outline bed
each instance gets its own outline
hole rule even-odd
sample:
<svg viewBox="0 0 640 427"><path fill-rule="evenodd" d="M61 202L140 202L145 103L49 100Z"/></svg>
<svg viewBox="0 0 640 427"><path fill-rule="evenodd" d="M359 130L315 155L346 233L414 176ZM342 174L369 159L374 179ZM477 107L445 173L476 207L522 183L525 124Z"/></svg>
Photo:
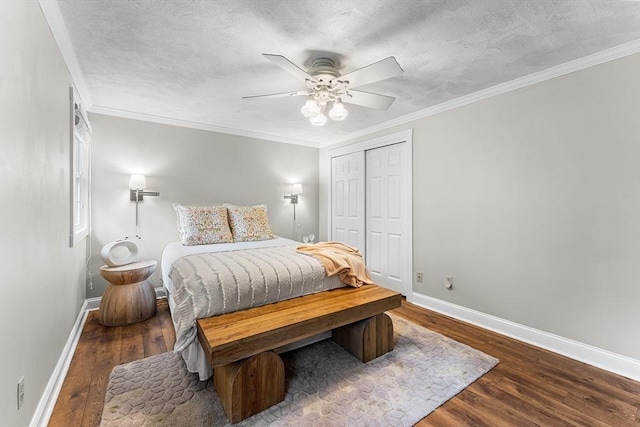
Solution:
<svg viewBox="0 0 640 427"><path fill-rule="evenodd" d="M176 332L175 352L181 352L189 371L198 373L202 381L211 377L212 371L207 358L197 338L196 320L320 292L345 286L338 276L328 277L322 264L314 256L298 253L296 249L300 243L280 237L265 240L184 246L180 241L170 243L164 248L161 263L161 274ZM331 335L326 334L296 345L303 345Z"/></svg>
<svg viewBox="0 0 640 427"><path fill-rule="evenodd" d="M300 247L299 242L276 236L272 232L269 225L266 205L240 206L225 204L221 206L193 206L174 204L179 240L165 245L161 261L161 273L176 333L175 351L180 352L190 372L197 372L202 381L212 376L211 363L198 339L198 321L216 316L220 318L231 313L268 305L272 308L284 301L348 286L359 287L365 283L373 284L357 249L339 242L328 242ZM277 352L299 347L331 336L331 331L324 331L321 336L298 336L301 342L288 341L284 349L272 348Z"/></svg>

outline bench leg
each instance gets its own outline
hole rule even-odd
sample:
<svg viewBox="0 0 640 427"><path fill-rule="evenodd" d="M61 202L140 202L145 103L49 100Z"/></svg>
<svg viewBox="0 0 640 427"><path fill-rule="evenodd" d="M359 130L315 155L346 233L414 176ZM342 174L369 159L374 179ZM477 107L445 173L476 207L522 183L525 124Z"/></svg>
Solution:
<svg viewBox="0 0 640 427"><path fill-rule="evenodd" d="M333 340L364 363L376 358L392 350L395 345L393 334L393 322L384 312L373 317L338 328L333 330Z"/></svg>
<svg viewBox="0 0 640 427"><path fill-rule="evenodd" d="M236 362L214 368L214 386L222 402L223 407L231 423L236 423L266 409L271 406L284 400L285 392L285 380L284 365L282 360L274 351L267 351Z"/></svg>

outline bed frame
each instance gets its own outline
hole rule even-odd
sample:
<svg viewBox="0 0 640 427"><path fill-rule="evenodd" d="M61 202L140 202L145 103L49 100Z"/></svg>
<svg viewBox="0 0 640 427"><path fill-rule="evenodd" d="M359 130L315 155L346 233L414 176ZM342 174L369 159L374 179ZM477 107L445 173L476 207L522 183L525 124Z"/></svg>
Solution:
<svg viewBox="0 0 640 427"><path fill-rule="evenodd" d="M231 423L238 422L284 400L285 390L284 363L276 351L280 347L328 331L333 331L333 340L365 363L394 349L393 326L391 320L384 312L399 307L401 303L401 294L375 285L366 285L359 288L340 288L240 311L198 320L198 337L214 373L214 386Z"/></svg>

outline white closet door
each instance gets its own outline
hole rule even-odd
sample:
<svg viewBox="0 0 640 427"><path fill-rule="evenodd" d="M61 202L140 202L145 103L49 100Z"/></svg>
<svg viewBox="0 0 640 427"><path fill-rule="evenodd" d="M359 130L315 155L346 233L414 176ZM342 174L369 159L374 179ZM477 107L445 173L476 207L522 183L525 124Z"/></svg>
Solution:
<svg viewBox="0 0 640 427"><path fill-rule="evenodd" d="M411 291L411 278L406 276L407 269L406 262L408 256L405 243L408 217L407 212L407 188L405 180L408 179L406 163L408 161L404 143L400 143L366 151L366 262L373 280L378 284L406 295Z"/></svg>
<svg viewBox="0 0 640 427"><path fill-rule="evenodd" d="M331 239L343 242L359 249L365 256L365 205L364 201L365 173L365 155L363 151L332 158L332 208Z"/></svg>

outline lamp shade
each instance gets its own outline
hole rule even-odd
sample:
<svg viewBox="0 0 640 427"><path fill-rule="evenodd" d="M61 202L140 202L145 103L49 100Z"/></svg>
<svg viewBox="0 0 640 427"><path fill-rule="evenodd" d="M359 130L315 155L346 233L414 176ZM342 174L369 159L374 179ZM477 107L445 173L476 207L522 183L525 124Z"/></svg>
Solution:
<svg viewBox="0 0 640 427"><path fill-rule="evenodd" d="M312 125L318 126L322 126L326 123L327 119L327 118L321 111L320 113L310 118L309 120Z"/></svg>
<svg viewBox="0 0 640 427"><path fill-rule="evenodd" d="M320 113L321 112L321 108L320 107L314 99L310 98L309 98L301 109L302 114L306 117L309 118L314 116Z"/></svg>
<svg viewBox="0 0 640 427"><path fill-rule="evenodd" d="M146 188L146 179L144 175L140 175L132 174L130 178L129 187L133 189L142 189Z"/></svg>
<svg viewBox="0 0 640 427"><path fill-rule="evenodd" d="M300 183L296 184L293 184L292 189L292 194L299 195L299 194L303 194L302 184L298 184Z"/></svg>
<svg viewBox="0 0 640 427"><path fill-rule="evenodd" d="M329 111L329 116L330 116L332 120L339 121L343 120L347 117L348 113L348 112L345 108L343 103L339 100L337 100L334 104L333 108Z"/></svg>

